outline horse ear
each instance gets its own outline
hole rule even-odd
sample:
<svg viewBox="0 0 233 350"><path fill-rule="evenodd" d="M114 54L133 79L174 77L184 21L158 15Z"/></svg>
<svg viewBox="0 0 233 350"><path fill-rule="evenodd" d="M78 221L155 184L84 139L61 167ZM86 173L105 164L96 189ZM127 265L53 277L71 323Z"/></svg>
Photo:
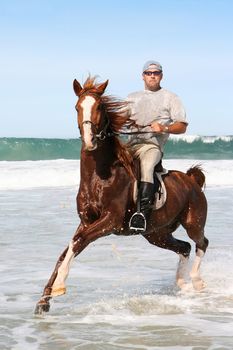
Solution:
<svg viewBox="0 0 233 350"><path fill-rule="evenodd" d="M73 88L76 95L77 96L79 97L80 95L81 90L82 92L82 87L79 82L75 79L73 82Z"/></svg>
<svg viewBox="0 0 233 350"><path fill-rule="evenodd" d="M107 79L105 82L99 85L98 85L97 89L99 94L102 95L104 92L107 86L109 81Z"/></svg>

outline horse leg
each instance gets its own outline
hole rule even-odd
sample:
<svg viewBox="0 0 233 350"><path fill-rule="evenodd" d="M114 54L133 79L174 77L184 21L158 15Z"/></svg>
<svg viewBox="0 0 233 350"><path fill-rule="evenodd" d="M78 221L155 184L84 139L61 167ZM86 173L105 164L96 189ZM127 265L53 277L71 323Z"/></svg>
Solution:
<svg viewBox="0 0 233 350"><path fill-rule="evenodd" d="M197 249L196 254L196 255L190 274L190 278L191 276L193 286L195 290L199 291L205 288L206 286L205 282L202 279L200 275L200 269L201 261L204 256L204 251L200 249Z"/></svg>
<svg viewBox="0 0 233 350"><path fill-rule="evenodd" d="M152 234L146 235L144 236L149 242L150 243L159 247L162 248L170 250L178 254L180 258L176 275L176 284L181 288L186 288L187 284L185 281L185 276L189 259L190 251L191 251L191 247L190 243L174 238L171 233L175 230L173 228L172 231L168 233L168 231L162 231L156 232Z"/></svg>
<svg viewBox="0 0 233 350"><path fill-rule="evenodd" d="M206 285L204 281L202 279L200 275L200 269L201 263L206 251L208 244L208 240L204 235L203 231L199 233L200 238L197 241L197 235L194 229L194 233L193 235L193 231L188 230L188 234L190 238L194 240L196 243L196 254L195 259L190 272L190 275L194 289L198 291L202 290Z"/></svg>
<svg viewBox="0 0 233 350"><path fill-rule="evenodd" d="M200 270L201 262L208 246L208 239L204 235L204 229L206 217L206 211L204 210L200 213L195 212L191 207L188 214L185 218L182 218L182 226L185 228L188 235L196 244L196 254L195 259L190 272L190 275L194 289L199 291L205 287L205 284L200 275Z"/></svg>
<svg viewBox="0 0 233 350"><path fill-rule="evenodd" d="M195 242L196 246L196 254L195 259L190 272L190 276L192 281L193 288L198 291L202 290L206 286L200 275L200 268L202 259L205 253L208 246L208 240L204 234L204 229L206 220L207 210L207 204L204 196L200 196L197 198L195 197L190 200L187 211L185 211L181 217L181 224L185 229L189 237Z"/></svg>
<svg viewBox="0 0 233 350"><path fill-rule="evenodd" d="M190 284L189 285L186 281L187 270L188 268L189 256L184 256L181 254L179 254L179 260L177 269L176 274L176 283L179 288L183 290L185 290L189 288Z"/></svg>
<svg viewBox="0 0 233 350"><path fill-rule="evenodd" d="M73 241L71 241L69 245L63 252L60 256L56 264L53 272L49 280L44 289L43 294L36 306L35 314L41 314L44 312L48 312L50 307L49 301L52 297L64 294L66 292L65 281L68 275L69 271L70 265L74 257L73 246Z"/></svg>
<svg viewBox="0 0 233 350"><path fill-rule="evenodd" d="M48 312L50 307L49 300L53 297L64 294L66 292L65 281L68 276L69 271L72 260L83 250L87 247L88 244L92 242L98 238L107 235L111 231L112 225L110 218L110 212L107 215L97 220L91 224L87 227L79 226L72 240L69 245L64 251L59 258L56 264L53 272L48 282L45 287L41 298L37 304L35 310L35 314L40 314L44 312Z"/></svg>
<svg viewBox="0 0 233 350"><path fill-rule="evenodd" d="M202 192L193 191L190 197L189 202L187 208L180 217L180 221L182 225L185 229L189 237L195 242L196 246L196 254L195 259L190 272L190 275L194 289L199 291L205 287L205 284L200 275L200 268L202 259L205 253L208 246L208 239L205 237L204 232L207 214L207 204L206 199Z"/></svg>

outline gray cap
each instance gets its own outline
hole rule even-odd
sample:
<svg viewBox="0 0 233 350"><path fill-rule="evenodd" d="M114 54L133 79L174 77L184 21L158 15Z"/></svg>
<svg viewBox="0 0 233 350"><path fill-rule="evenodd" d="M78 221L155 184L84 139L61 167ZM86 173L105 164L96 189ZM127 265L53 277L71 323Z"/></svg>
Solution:
<svg viewBox="0 0 233 350"><path fill-rule="evenodd" d="M160 63L156 61L150 60L146 62L143 67L143 72L149 69L149 68L152 64L154 67L152 68L162 72L162 67Z"/></svg>

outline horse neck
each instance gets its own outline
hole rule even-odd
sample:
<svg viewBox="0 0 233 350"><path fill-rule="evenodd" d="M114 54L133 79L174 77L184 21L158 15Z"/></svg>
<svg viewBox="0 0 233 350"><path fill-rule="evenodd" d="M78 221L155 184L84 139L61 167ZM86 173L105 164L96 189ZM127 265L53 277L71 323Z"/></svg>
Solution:
<svg viewBox="0 0 233 350"><path fill-rule="evenodd" d="M107 138L101 142L96 150L89 152L85 151L82 147L81 154L81 177L92 177L92 175L96 173L99 177L105 179L110 177L113 166L116 160L115 147L114 137L110 137L112 138Z"/></svg>

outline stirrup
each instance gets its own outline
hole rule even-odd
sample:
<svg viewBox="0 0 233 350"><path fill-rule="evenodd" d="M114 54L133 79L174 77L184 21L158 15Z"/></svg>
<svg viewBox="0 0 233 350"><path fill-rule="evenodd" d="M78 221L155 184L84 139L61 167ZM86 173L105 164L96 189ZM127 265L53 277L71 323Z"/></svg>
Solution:
<svg viewBox="0 0 233 350"><path fill-rule="evenodd" d="M131 230L145 232L146 230L147 224L145 216L142 212L135 212L131 217L129 223L129 229ZM137 221L137 219L143 221L142 226L143 227L138 227L136 223L133 223L133 221Z"/></svg>

